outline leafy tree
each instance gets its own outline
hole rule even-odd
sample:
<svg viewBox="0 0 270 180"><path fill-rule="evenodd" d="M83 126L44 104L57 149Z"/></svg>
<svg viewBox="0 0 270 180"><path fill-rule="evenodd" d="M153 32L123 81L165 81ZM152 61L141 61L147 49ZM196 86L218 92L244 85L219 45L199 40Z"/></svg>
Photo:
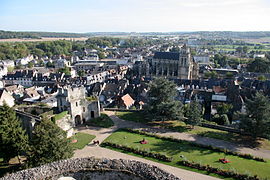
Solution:
<svg viewBox="0 0 270 180"><path fill-rule="evenodd" d="M258 75L258 80L262 81L266 81L268 79L263 75L259 76Z"/></svg>
<svg viewBox="0 0 270 180"><path fill-rule="evenodd" d="M33 62L29 62L27 66L29 67L27 68L31 68L35 65L34 64Z"/></svg>
<svg viewBox="0 0 270 180"><path fill-rule="evenodd" d="M66 66L64 68L60 68L58 71L58 72L63 73L67 74L65 75L70 75L71 73L70 68Z"/></svg>
<svg viewBox="0 0 270 180"><path fill-rule="evenodd" d="M98 55L99 59L104 59L106 57L104 52L98 52Z"/></svg>
<svg viewBox="0 0 270 180"><path fill-rule="evenodd" d="M217 113L220 115L229 113L229 111L234 107L230 104L224 103L217 105Z"/></svg>
<svg viewBox="0 0 270 180"><path fill-rule="evenodd" d="M78 76L81 77L85 76L85 71L83 70L79 70L78 72Z"/></svg>
<svg viewBox="0 0 270 180"><path fill-rule="evenodd" d="M229 119L227 115L228 114L224 114L218 115L220 114L215 114L213 118L214 122L215 122L220 125L229 125L230 123Z"/></svg>
<svg viewBox="0 0 270 180"><path fill-rule="evenodd" d="M211 71L209 72L205 72L204 75L205 78L212 78L213 79L218 78L218 75L216 71Z"/></svg>
<svg viewBox="0 0 270 180"><path fill-rule="evenodd" d="M221 65L219 66L224 67L227 63L227 56L218 54L217 53L214 57L214 61L215 63Z"/></svg>
<svg viewBox="0 0 270 180"><path fill-rule="evenodd" d="M248 64L247 69L247 70L251 72L264 73L269 73L270 71L270 61L268 59L264 58L255 58L252 62Z"/></svg>
<svg viewBox="0 0 270 180"><path fill-rule="evenodd" d="M256 93L255 97L252 99L248 99L245 104L246 106L246 113L244 114L238 114L240 118L240 128L244 129L245 131L249 133L255 138L259 137L259 136L263 137L270 138L270 103L268 97L265 96L261 93Z"/></svg>
<svg viewBox="0 0 270 180"><path fill-rule="evenodd" d="M70 141L66 137L66 132L64 131L52 122L49 120L42 120L35 128L33 134L33 136L31 142L31 151L29 154L29 165L33 167L38 166L55 161L72 157L73 153L73 151L70 145Z"/></svg>
<svg viewBox="0 0 270 180"><path fill-rule="evenodd" d="M178 120L182 118L182 105L179 101L175 101L174 98L175 97L177 93L176 89L176 85L172 82L166 79L162 78L155 78L150 84L150 89L148 93L148 95L150 100L147 108L149 113L154 116L154 119L158 119L163 121L168 120Z"/></svg>
<svg viewBox="0 0 270 180"><path fill-rule="evenodd" d="M47 62L46 66L47 68L51 68L55 67L53 62L49 62L51 61Z"/></svg>
<svg viewBox="0 0 270 180"><path fill-rule="evenodd" d="M194 126L199 124L201 122L201 118L202 112L200 105L197 101L192 101L187 107L186 112L186 114L185 112L187 118L186 123L191 125L192 127L193 129L194 127Z"/></svg>
<svg viewBox="0 0 270 180"><path fill-rule="evenodd" d="M15 111L11 108L5 104L2 106L0 106L0 153L4 160L4 162L8 162L13 157L17 156L20 161L19 157L22 153L27 151L29 147L28 141L28 137L25 131L21 126L21 122L17 119Z"/></svg>
<svg viewBox="0 0 270 180"><path fill-rule="evenodd" d="M232 72L227 72L226 74L226 78L230 79L234 77L232 76L234 76Z"/></svg>

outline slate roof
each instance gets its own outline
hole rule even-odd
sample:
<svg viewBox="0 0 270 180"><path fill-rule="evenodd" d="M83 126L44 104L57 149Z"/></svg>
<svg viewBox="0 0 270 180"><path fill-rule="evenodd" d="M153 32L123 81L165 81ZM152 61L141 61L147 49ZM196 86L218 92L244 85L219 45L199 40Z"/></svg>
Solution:
<svg viewBox="0 0 270 180"><path fill-rule="evenodd" d="M180 54L181 53L171 52L157 52L155 53L153 58L156 59L162 59L175 60L179 60Z"/></svg>

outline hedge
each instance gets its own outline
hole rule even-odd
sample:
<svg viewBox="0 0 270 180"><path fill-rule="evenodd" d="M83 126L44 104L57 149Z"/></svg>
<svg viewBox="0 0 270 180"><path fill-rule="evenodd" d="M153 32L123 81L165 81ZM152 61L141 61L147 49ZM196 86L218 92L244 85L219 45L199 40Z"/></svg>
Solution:
<svg viewBox="0 0 270 180"><path fill-rule="evenodd" d="M145 157L149 157L157 159L163 161L167 162L171 162L172 160L172 158L162 154L154 152L150 152L142 150L137 149L130 147L122 145L109 142L104 142L100 145L105 146L107 146L123 150L128 152L132 152L132 153L141 155Z"/></svg>
<svg viewBox="0 0 270 180"><path fill-rule="evenodd" d="M210 173L214 173L225 177L238 179L239 180L258 180L260 179L256 176L258 175L252 176L245 174L241 174L233 171L218 169L220 168L215 168L208 165L201 165L201 164L185 160L181 160L183 161L179 161L178 164L184 166L197 169L206 171Z"/></svg>
<svg viewBox="0 0 270 180"><path fill-rule="evenodd" d="M226 154L227 155L232 155L241 157L247 159L249 159L262 162L266 162L267 161L262 158L253 156L254 155L248 154L244 154L232 151L231 151L227 149L220 148L209 145L198 144L196 143L184 140L172 138L173 137L168 137L156 135L152 133L149 133L144 131L127 128L128 129L121 129L121 130L133 133L141 134L142 135L146 135L151 137L155 137L156 138L173 142L182 143L187 143L192 145L193 146L204 148L212 150L216 152L221 152Z"/></svg>

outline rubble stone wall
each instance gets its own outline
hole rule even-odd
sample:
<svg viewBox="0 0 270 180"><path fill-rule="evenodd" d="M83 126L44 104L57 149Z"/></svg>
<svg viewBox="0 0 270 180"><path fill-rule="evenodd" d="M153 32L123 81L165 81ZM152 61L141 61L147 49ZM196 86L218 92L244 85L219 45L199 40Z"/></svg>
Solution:
<svg viewBox="0 0 270 180"><path fill-rule="evenodd" d="M166 172L162 170L157 167L146 164L138 161L130 160L125 160L119 159L121 160L112 159L114 160L106 159L97 159L93 157L87 158L80 158L64 160L59 161L48 164L35 168L25 170L14 173L1 178L1 180L16 180L21 179L28 180L33 179L37 180L46 179L57 179L64 176L70 176L76 178L84 177L91 172L91 171L95 173L99 172L112 172L112 174L119 172L118 176L130 174L132 176L137 178L133 178L135 179L160 180L180 180L180 179L171 174Z"/></svg>

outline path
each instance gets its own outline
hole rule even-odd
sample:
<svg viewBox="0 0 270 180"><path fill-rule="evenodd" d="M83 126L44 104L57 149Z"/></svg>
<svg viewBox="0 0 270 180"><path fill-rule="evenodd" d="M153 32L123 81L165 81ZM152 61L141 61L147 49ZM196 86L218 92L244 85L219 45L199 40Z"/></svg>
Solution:
<svg viewBox="0 0 270 180"><path fill-rule="evenodd" d="M103 141L115 131L120 128L127 128L140 129L147 130L162 136L172 136L179 139L195 142L199 144L210 145L217 147L224 148L234 151L245 153L264 158L270 159L270 151L261 149L253 149L245 147L235 144L224 141L211 138L197 136L192 134L175 132L167 130L162 130L148 126L144 124L123 120L117 117L114 112L110 111L104 111L113 120L115 125L110 128L82 127L75 128L77 132L78 131L85 132L96 136L95 140ZM138 160L139 161L154 165L171 173L182 179L187 180L204 180L219 179L213 177L178 168L166 165L148 160L134 156L129 155L119 152L97 146L89 145L81 150L76 150L74 157L85 157L94 156L98 158L124 159Z"/></svg>
<svg viewBox="0 0 270 180"><path fill-rule="evenodd" d="M270 159L270 150L263 149L259 148L254 148L254 149L247 147L243 146L243 144L237 144L217 139L209 138L187 133L182 133L173 131L166 129L167 130L155 128L142 124L130 121L126 121L121 119L114 115L114 112L107 111L104 113L108 114L117 125L118 127L125 128L131 128L136 129L140 128L140 129L149 131L153 133L155 133L162 136L166 136L184 140L194 142L199 144L208 145L225 149L238 152L245 154L249 154L254 155L254 156L263 158Z"/></svg>
<svg viewBox="0 0 270 180"><path fill-rule="evenodd" d="M80 150L76 150L74 155L73 158L84 157L89 157L93 156L99 158L122 159L136 160L139 161L152 165L156 166L164 170L173 174L181 179L186 180L218 180L218 178L213 177L194 172L178 168L163 164L141 158L134 156L129 155L119 152L97 146L91 144ZM107 111L109 112L104 112L107 114L111 117L115 124L113 127L109 128L84 127L83 126L76 128L76 132L77 131L88 133L96 136L97 137L92 140L98 140L101 142L109 136L115 131L119 128L145 128L146 126L142 124L133 122L131 122L120 119L116 116L115 116L113 112Z"/></svg>
<svg viewBox="0 0 270 180"><path fill-rule="evenodd" d="M89 145L84 148L84 149L75 151L74 158L83 157L89 157L93 156L99 158L119 159L137 160L148 164L156 166L176 176L181 179L186 180L218 180L218 178L213 177L205 175L190 171L178 168L163 164L148 160L134 156L129 155L119 152L104 148L97 146Z"/></svg>

